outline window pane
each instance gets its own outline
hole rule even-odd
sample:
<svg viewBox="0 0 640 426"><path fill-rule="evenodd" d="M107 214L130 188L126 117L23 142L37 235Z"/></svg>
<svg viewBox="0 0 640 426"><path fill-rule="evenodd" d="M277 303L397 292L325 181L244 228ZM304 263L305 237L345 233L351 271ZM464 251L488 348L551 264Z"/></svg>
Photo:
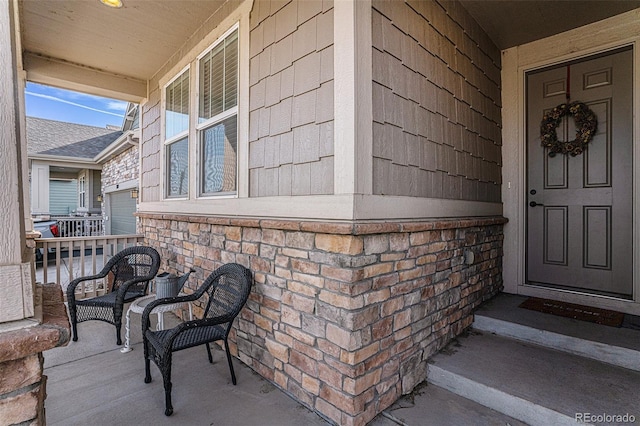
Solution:
<svg viewBox="0 0 640 426"><path fill-rule="evenodd" d="M203 194L208 194L220 192L232 192L236 190L237 139L237 116L235 115L201 131L201 137L202 169L201 175L202 189Z"/></svg>
<svg viewBox="0 0 640 426"><path fill-rule="evenodd" d="M187 130L189 123L189 73L187 69L182 75L177 78L169 85L165 88L165 138L169 139Z"/></svg>
<svg viewBox="0 0 640 426"><path fill-rule="evenodd" d="M189 177L188 160L188 138L183 138L167 146L166 158L167 160L167 197L184 196L188 194L188 181Z"/></svg>
<svg viewBox="0 0 640 426"><path fill-rule="evenodd" d="M236 31L227 38L225 42L225 84L224 109L226 110L237 105L237 96L238 52L238 35Z"/></svg>
<svg viewBox="0 0 640 426"><path fill-rule="evenodd" d="M236 30L204 56L199 63L199 90L200 94L199 113L199 124L237 105L238 41L238 31Z"/></svg>

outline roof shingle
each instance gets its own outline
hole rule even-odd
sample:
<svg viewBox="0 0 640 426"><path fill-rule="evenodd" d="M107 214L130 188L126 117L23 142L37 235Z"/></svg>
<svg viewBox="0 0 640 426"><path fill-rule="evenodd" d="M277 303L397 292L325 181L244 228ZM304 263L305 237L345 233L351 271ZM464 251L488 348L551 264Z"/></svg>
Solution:
<svg viewBox="0 0 640 426"><path fill-rule="evenodd" d="M39 154L92 159L124 133L120 131L114 131L109 129L32 117L26 117L26 129L28 156Z"/></svg>

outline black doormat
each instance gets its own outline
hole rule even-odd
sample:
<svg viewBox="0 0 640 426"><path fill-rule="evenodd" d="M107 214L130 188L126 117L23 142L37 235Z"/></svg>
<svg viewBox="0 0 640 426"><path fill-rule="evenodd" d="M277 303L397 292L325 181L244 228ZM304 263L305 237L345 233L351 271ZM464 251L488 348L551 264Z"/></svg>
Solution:
<svg viewBox="0 0 640 426"><path fill-rule="evenodd" d="M564 317L573 318L579 320L586 321L609 326L618 327L622 325L624 318L624 314L619 312L592 307L552 300L530 297L519 305L519 307L532 310Z"/></svg>

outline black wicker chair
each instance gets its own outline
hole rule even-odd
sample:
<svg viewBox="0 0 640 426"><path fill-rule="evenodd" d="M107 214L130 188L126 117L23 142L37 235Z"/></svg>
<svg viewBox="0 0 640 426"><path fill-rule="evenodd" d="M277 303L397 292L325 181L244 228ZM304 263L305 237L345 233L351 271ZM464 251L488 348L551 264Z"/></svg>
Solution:
<svg viewBox="0 0 640 426"><path fill-rule="evenodd" d="M69 283L66 291L74 341L78 341L77 324L89 320L99 320L113 324L116 328L117 345L122 345L121 334L122 316L125 304L145 295L150 281L155 277L160 266L160 257L157 251L151 247L141 246L134 246L125 249L115 254L98 274L75 279ZM76 300L75 290L78 284L84 281L95 280L100 278L108 280L109 292L104 295L87 299ZM107 277L111 272L111 276Z"/></svg>
<svg viewBox="0 0 640 426"><path fill-rule="evenodd" d="M247 301L251 289L252 281L251 271L241 265L233 263L224 265L213 272L193 294L157 300L147 304L142 316L142 332L144 343L145 369L145 383L151 382L150 361L153 360L162 373L165 392L165 415L170 416L173 412L171 400L171 373L172 353L181 350L201 345L206 345L209 362L213 362L209 343L223 339L233 384L237 384L227 339L233 322ZM155 331L150 327L150 314L157 305L201 301L203 308L202 318L184 322L171 329Z"/></svg>

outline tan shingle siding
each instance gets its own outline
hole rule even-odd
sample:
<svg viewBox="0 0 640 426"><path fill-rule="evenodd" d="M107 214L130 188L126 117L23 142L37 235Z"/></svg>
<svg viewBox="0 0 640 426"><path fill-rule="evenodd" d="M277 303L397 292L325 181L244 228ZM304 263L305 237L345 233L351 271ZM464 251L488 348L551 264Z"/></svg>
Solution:
<svg viewBox="0 0 640 426"><path fill-rule="evenodd" d="M374 194L379 194L489 201L500 201L501 135L500 84L500 52L457 1L388 1L374 0L372 15L373 100L374 104L373 153ZM394 183L384 182L391 178Z"/></svg>
<svg viewBox="0 0 640 426"><path fill-rule="evenodd" d="M320 0L256 2L251 16L250 105L250 196L330 194L333 189L333 2Z"/></svg>

